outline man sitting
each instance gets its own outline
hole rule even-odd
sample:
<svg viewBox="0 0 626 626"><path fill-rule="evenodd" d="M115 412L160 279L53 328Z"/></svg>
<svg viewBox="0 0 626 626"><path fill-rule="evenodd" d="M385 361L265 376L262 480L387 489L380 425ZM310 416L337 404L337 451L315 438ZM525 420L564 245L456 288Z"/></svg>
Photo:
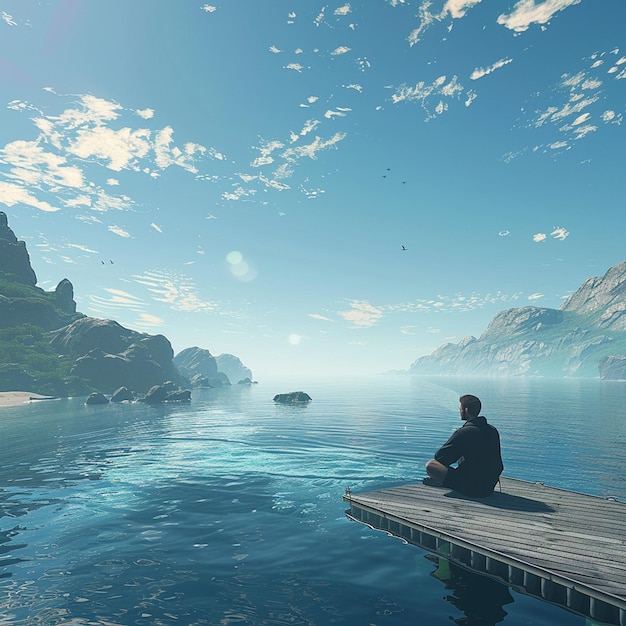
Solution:
<svg viewBox="0 0 626 626"><path fill-rule="evenodd" d="M466 423L454 432L448 440L436 453L434 458L426 462L426 470L429 478L424 478L424 484L446 487L465 495L473 497L486 497L492 493L503 470L499 434L496 428L487 423L486 418L479 415L481 410L481 401L474 395L465 395L460 398L460 418ZM456 462L458 467L451 467Z"/></svg>

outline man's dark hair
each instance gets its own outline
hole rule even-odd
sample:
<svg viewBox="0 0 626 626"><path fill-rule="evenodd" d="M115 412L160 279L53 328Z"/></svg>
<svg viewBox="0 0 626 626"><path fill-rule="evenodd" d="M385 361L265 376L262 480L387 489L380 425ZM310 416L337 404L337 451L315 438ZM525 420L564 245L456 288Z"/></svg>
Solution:
<svg viewBox="0 0 626 626"><path fill-rule="evenodd" d="M473 395L464 395L460 397L460 403L462 408L467 410L472 417L476 417L480 414L482 406L479 398Z"/></svg>

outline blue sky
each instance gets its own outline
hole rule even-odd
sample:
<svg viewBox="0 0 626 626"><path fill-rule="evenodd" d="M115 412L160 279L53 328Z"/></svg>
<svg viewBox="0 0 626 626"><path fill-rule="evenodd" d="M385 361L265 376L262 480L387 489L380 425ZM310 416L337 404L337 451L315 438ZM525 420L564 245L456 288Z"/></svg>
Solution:
<svg viewBox="0 0 626 626"><path fill-rule="evenodd" d="M532 305L557 308L583 281L626 259L624 196L626 73L626 4L621 0L417 0L370 0L324 3L302 0L230 0L214 4L185 0L61 0L45 2L0 0L0 205L17 237L26 241L40 286L51 291L63 277L73 282L78 309L87 315L114 319L134 330L168 336L176 352L192 345L239 356L259 380L271 375L366 374L404 368L439 345L482 333L493 316L505 308Z"/></svg>

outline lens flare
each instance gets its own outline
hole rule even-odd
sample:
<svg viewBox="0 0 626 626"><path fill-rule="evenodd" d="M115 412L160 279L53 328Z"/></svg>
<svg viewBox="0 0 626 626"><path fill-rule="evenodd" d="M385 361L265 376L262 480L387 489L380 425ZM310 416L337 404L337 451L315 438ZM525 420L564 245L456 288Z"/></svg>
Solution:
<svg viewBox="0 0 626 626"><path fill-rule="evenodd" d="M257 271L249 261L244 260L243 254L239 251L233 250L226 255L226 260L230 267L231 274L240 281L247 282L253 281L257 276Z"/></svg>

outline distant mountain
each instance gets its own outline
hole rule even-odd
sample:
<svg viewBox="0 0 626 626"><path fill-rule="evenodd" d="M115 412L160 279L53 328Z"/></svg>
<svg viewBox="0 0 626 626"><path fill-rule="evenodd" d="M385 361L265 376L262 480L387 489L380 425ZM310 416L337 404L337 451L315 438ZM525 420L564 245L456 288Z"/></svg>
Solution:
<svg viewBox="0 0 626 626"><path fill-rule="evenodd" d="M69 280L63 278L53 292L46 292L36 286L37 281L24 241L19 241L9 226L6 214L0 211L0 391L29 391L58 396L85 395L92 392L111 393L122 386L137 394L145 394L151 387L171 381L176 385L190 385L190 380L176 366L171 342L164 335L150 335L125 328L115 321L88 317L76 311L73 287ZM215 364L216 377L220 373Z"/></svg>
<svg viewBox="0 0 626 626"><path fill-rule="evenodd" d="M181 373L193 381L204 381L214 386L226 384L236 384L247 378L252 380L252 371L243 365L239 358L230 354L222 354L214 357L209 350L196 347L191 347L183 350L174 357L174 362Z"/></svg>
<svg viewBox="0 0 626 626"><path fill-rule="evenodd" d="M407 371L411 374L432 375L449 374L456 375L578 377L600 377L604 379L626 379L626 261L609 268L603 277L590 278L557 309L527 306L505 310L494 317L483 334L478 338L469 335L457 344L448 343L441 346L431 354L417 359Z"/></svg>

